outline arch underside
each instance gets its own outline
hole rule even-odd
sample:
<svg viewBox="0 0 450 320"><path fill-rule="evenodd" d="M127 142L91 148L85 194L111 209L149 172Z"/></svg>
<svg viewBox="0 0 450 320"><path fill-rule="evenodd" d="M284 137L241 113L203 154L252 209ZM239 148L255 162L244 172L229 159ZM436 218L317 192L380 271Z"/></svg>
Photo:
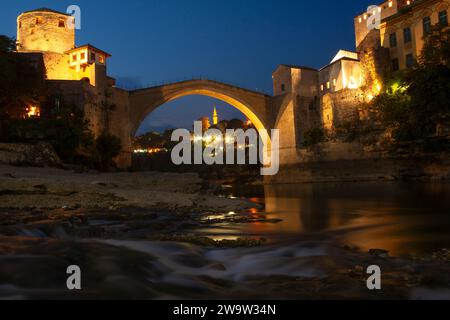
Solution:
<svg viewBox="0 0 450 320"><path fill-rule="evenodd" d="M234 107L244 114L254 125L258 132L260 132L265 129L267 129L263 121L255 113L251 108L247 102L244 102L240 99L235 98L228 94L220 92L216 90L209 88L190 88L182 90L176 92L165 96L157 101L149 105L140 117L138 123L133 124L133 135L135 134L139 127L146 117L159 107L166 103L186 96L195 95L199 95L206 96L220 100Z"/></svg>

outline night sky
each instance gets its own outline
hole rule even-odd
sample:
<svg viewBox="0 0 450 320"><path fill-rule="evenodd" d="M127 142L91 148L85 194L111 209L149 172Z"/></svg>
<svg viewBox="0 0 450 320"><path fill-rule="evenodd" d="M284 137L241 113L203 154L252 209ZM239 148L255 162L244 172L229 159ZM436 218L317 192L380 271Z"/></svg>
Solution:
<svg viewBox="0 0 450 320"><path fill-rule="evenodd" d="M203 76L272 94L271 74L279 64L295 64L319 68L327 64L339 49L354 50L353 17L364 11L372 3L368 1L342 0L338 1L322 1L206 0L162 0L72 1L7 0L0 3L0 34L16 37L16 18L21 12L42 7L46 7L65 12L67 7L72 4L80 5L82 12L82 29L77 31L77 45L90 43L112 54L108 67L110 75L116 78L119 86L129 88L142 87L163 81L168 82L196 76ZM237 110L219 101L204 97L191 96L177 100L163 106L150 115L142 125L141 132L152 129L160 130L169 127L192 127L192 121L212 112L213 104L216 102L221 119L230 119L234 117L244 117Z"/></svg>

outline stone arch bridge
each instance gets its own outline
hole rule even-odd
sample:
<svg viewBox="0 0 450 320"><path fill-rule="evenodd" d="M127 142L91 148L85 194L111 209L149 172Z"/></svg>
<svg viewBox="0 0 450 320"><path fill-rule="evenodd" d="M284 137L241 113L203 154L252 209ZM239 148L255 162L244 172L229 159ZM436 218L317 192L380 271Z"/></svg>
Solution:
<svg viewBox="0 0 450 320"><path fill-rule="evenodd" d="M295 114L295 101L290 94L275 97L258 92L211 80L199 79L178 82L126 92L127 107L114 111L109 120L109 132L121 138L124 148L124 152L118 159L119 166L125 167L131 163L131 141L144 119L152 112L165 103L189 95L203 95L221 100L235 107L251 120L257 130L266 129L280 129L280 164L285 164L291 162L290 158L294 159L299 142L298 132L299 123Z"/></svg>

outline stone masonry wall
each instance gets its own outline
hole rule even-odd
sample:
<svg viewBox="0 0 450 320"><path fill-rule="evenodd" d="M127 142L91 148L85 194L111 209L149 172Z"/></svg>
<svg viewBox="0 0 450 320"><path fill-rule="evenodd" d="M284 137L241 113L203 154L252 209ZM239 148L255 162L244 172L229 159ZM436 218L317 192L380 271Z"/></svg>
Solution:
<svg viewBox="0 0 450 320"><path fill-rule="evenodd" d="M322 117L322 121L326 130L330 133L334 133L336 129L345 125L350 122L356 122L359 118L359 108L361 104L362 91L358 89L354 90L349 89L327 94L321 98Z"/></svg>
<svg viewBox="0 0 450 320"><path fill-rule="evenodd" d="M68 20L73 18L63 14L43 11L38 11L36 12L32 12L24 13L18 17L17 35L18 45L18 52L35 51L53 52L62 54L75 47L75 30L70 28L69 29ZM65 26L61 26L63 22Z"/></svg>

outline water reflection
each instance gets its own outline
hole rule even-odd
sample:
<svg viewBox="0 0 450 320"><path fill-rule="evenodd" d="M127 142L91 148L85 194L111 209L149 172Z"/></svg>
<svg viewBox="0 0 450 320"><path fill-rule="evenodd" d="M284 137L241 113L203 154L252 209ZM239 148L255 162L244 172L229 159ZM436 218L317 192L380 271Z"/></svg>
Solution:
<svg viewBox="0 0 450 320"><path fill-rule="evenodd" d="M265 205L264 215L267 219L282 218L282 222L274 224L268 223L251 224L239 227L240 231L250 235L267 235L292 236L319 233L336 235L347 244L360 247L361 249L380 248L386 249L396 254L411 253L420 253L450 247L450 184L440 183L429 184L413 183L378 183L312 184L264 186L263 198ZM238 190L234 190L235 195L245 195Z"/></svg>

